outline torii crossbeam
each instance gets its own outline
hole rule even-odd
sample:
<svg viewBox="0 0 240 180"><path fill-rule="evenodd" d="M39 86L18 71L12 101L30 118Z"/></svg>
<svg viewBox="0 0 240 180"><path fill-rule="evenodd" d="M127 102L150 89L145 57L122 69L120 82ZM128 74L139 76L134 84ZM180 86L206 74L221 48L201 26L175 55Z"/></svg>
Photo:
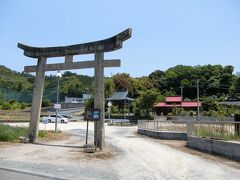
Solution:
<svg viewBox="0 0 240 180"><path fill-rule="evenodd" d="M18 47L24 50L24 55L33 58L38 58L37 66L25 66L24 69L25 72L36 72L36 76L34 84L32 104L30 121L29 130L29 140L31 143L35 143L37 139L38 135L38 130L40 115L42 100L44 82L45 76L45 72L47 71L68 70L73 69L94 68L94 80L95 84L94 91L94 108L98 108L101 109L101 114L100 121L96 121L94 125L94 141L96 146L101 150L103 149L105 143L104 116L104 107L105 102L104 97L104 67L120 67L120 59L104 60L104 52L108 52L117 50L122 48L122 42L130 38L132 30L130 28L110 38L98 41L79 44L67 46L51 47L33 47L25 45L18 43ZM84 54L95 54L95 60L87 61L73 62L73 55L82 55ZM65 63L47 64L47 58L58 57L62 57L65 56Z"/></svg>

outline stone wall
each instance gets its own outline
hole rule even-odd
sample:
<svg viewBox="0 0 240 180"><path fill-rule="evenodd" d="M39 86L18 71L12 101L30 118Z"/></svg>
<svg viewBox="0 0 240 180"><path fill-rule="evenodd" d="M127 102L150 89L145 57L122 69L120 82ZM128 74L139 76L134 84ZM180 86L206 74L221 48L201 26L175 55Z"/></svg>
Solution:
<svg viewBox="0 0 240 180"><path fill-rule="evenodd" d="M187 146L191 148L195 149L212 154L214 154L224 156L234 160L240 161L240 143L227 141L218 140L205 138L190 136L188 136L187 139Z"/></svg>

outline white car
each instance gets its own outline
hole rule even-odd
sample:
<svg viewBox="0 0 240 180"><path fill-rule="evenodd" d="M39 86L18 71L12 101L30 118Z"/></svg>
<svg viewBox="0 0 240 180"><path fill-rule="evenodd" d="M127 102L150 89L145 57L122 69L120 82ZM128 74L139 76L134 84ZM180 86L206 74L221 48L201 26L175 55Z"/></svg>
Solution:
<svg viewBox="0 0 240 180"><path fill-rule="evenodd" d="M68 123L68 118L65 117L61 115L58 115L57 118L57 122L66 123ZM49 115L48 118L48 123L55 123L56 117L56 115Z"/></svg>

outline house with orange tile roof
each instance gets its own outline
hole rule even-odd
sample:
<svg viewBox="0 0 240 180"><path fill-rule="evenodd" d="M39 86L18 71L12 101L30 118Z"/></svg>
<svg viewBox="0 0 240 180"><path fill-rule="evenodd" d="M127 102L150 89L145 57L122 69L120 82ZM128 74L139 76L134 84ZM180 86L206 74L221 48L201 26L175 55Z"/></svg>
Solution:
<svg viewBox="0 0 240 180"><path fill-rule="evenodd" d="M197 101L183 101L181 96L167 96L165 102L160 102L155 104L154 107L157 115L162 115L160 114L166 115L170 112L173 112L173 109L177 108L181 108L185 110L192 110L197 111L198 103ZM199 102L199 106L201 106L201 102Z"/></svg>

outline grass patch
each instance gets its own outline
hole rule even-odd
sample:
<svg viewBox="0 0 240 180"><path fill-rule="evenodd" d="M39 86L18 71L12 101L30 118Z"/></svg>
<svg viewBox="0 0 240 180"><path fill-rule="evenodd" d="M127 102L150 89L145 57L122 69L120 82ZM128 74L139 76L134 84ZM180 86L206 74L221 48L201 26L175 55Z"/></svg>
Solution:
<svg viewBox="0 0 240 180"><path fill-rule="evenodd" d="M240 136L239 136L236 134L228 132L223 131L225 130L219 129L209 129L211 130L207 129L201 128L196 128L194 132L195 137L196 136L212 138L220 139L225 140L240 140Z"/></svg>
<svg viewBox="0 0 240 180"><path fill-rule="evenodd" d="M62 132L60 131L54 132L56 131L50 131L40 130L38 134L38 137L41 138L47 138L54 139L60 136Z"/></svg>
<svg viewBox="0 0 240 180"><path fill-rule="evenodd" d="M0 141L7 142L20 140L19 139L20 136L28 137L28 127L23 127L13 126L2 124L0 124ZM64 134L60 131L54 132L56 131L48 131L40 130L38 135L40 139L57 139L62 137L63 135Z"/></svg>
<svg viewBox="0 0 240 180"><path fill-rule="evenodd" d="M9 125L0 124L0 141L13 141L18 140L19 136L25 136L25 138L28 134L28 128L24 127L16 127L18 126L14 127Z"/></svg>

